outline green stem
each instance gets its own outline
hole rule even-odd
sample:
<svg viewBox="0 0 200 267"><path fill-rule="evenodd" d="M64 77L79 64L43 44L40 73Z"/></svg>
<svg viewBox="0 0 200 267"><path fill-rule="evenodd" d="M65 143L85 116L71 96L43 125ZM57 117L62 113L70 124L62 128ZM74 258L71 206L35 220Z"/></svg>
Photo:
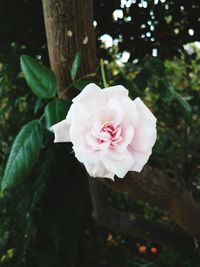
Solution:
<svg viewBox="0 0 200 267"><path fill-rule="evenodd" d="M103 84L104 88L108 87L109 86L106 80L105 72L103 59L100 59L101 72L102 76Z"/></svg>
<svg viewBox="0 0 200 267"><path fill-rule="evenodd" d="M40 123L42 121L44 117L44 112L39 119Z"/></svg>

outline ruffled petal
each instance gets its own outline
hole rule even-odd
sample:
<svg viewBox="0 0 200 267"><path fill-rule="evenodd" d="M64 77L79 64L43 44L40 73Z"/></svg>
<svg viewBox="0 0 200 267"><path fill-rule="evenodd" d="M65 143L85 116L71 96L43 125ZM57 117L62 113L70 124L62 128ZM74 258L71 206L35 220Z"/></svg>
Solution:
<svg viewBox="0 0 200 267"><path fill-rule="evenodd" d="M110 99L109 99L106 105L102 107L101 108L101 104L100 107L97 111L97 108L96 111L93 116L93 128L98 132L105 124L110 123L116 125L120 124L123 118L124 114L124 112L121 106L120 105L120 101L119 103L118 99L112 98Z"/></svg>
<svg viewBox="0 0 200 267"><path fill-rule="evenodd" d="M119 142L118 147L117 149L116 147L116 152L120 152L121 153L125 150L126 150L129 145L132 141L134 137L134 130L132 126L128 126L128 127L122 130L122 135L121 133L122 141Z"/></svg>
<svg viewBox="0 0 200 267"><path fill-rule="evenodd" d="M73 148L75 153L76 158L81 162L86 163L84 162L89 162L93 163L99 161L100 159L100 154L98 150L94 150L87 142L86 135L87 135L87 131L80 130L80 132L77 130L79 130L77 127L73 126L69 128L71 129L70 130L71 140L73 144Z"/></svg>
<svg viewBox="0 0 200 267"><path fill-rule="evenodd" d="M86 135L86 141L87 143L92 149L97 150L105 150L107 151L110 145L110 142L109 141L105 142L99 143L97 139L94 135L93 136L89 130Z"/></svg>

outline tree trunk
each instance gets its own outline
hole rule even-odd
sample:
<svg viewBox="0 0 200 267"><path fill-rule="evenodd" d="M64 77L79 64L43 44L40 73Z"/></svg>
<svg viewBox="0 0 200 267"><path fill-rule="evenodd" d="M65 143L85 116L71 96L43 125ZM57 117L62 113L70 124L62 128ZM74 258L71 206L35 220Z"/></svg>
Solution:
<svg viewBox="0 0 200 267"><path fill-rule="evenodd" d="M93 9L92 0L43 0L44 15L47 38L49 55L51 67L57 78L58 90L58 94L63 97L66 87L71 83L70 72L71 64L75 55L79 50L81 53L81 62L79 74L79 77L95 72L96 68L95 34L93 24ZM69 98L69 96L65 94L65 98Z"/></svg>
<svg viewBox="0 0 200 267"><path fill-rule="evenodd" d="M43 6L45 23L49 55L51 67L56 77L58 88L58 97L71 100L72 97L66 89L71 83L70 70L74 56L79 50L81 53L81 62L78 74L79 77L96 72L96 62L95 37L93 23L93 9L92 0L43 0ZM67 181L66 187L64 190L67 195L75 196L71 199L72 203L65 203L67 215L69 217L69 221L66 225L65 243L66 243L64 259L64 266L74 267L76 263L78 247L78 242L80 235L82 213L84 210L82 205L84 196L84 192L87 192L83 186L84 174L83 170L79 167L73 168L73 164L71 164L71 170L65 171L63 174L64 168L62 171L63 180ZM66 155L69 157L68 162L70 160L70 156L62 152L68 150L62 149L64 145L62 147L58 147L58 151L57 156L62 163ZM74 171L74 176L70 175L70 171ZM81 187L82 189L81 193L77 192ZM75 179L78 174L80 179ZM75 208L74 203L79 205ZM74 159L74 166L77 161ZM66 231L72 231L70 233Z"/></svg>

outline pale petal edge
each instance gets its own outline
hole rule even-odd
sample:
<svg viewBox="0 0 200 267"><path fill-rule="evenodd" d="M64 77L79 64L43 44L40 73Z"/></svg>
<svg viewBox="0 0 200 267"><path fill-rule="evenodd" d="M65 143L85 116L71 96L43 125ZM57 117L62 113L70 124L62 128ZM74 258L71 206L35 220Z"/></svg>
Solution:
<svg viewBox="0 0 200 267"><path fill-rule="evenodd" d="M130 171L135 171L140 173L143 168L147 162L152 152L151 148L149 151L142 153L143 152L132 151L131 153L135 161L134 162L134 163L131 168Z"/></svg>
<svg viewBox="0 0 200 267"><path fill-rule="evenodd" d="M155 126L157 120L156 118L151 111L143 102L138 96L133 102L134 102L139 113L139 115L142 110L143 116L147 117Z"/></svg>
<svg viewBox="0 0 200 267"><path fill-rule="evenodd" d="M108 178L114 181L114 175L116 175L112 172L106 169L104 165L100 162L96 163L98 164L84 163L83 163L87 171L91 177L98 178Z"/></svg>
<svg viewBox="0 0 200 267"><path fill-rule="evenodd" d="M54 132L55 137L54 139L54 143L61 142L71 142L71 140L69 130L70 127L66 120L66 119L58 123L53 125L54 126L51 126L50 130Z"/></svg>

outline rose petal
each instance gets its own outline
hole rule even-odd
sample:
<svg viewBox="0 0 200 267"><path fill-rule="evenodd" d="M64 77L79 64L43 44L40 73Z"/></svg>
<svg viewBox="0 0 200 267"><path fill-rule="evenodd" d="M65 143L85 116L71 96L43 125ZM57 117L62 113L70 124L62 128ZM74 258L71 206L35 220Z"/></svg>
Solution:
<svg viewBox="0 0 200 267"><path fill-rule="evenodd" d="M75 154L76 158L81 162L86 163L84 162L96 163L101 159L102 155L104 155L107 151L109 144L106 144L104 148L105 149L97 149L96 146L94 147L89 144L88 145L87 135L87 131L78 131L77 127L72 126L70 129L71 140L74 146L73 147Z"/></svg>
<svg viewBox="0 0 200 267"><path fill-rule="evenodd" d="M70 132L71 140L74 146L73 147L75 154L75 155L80 162L84 162L85 161L93 163L99 161L100 159L100 152L102 151L99 151L88 145L86 137L87 133L87 131L80 129L76 126L71 126L70 128Z"/></svg>
<svg viewBox="0 0 200 267"><path fill-rule="evenodd" d="M70 117L73 125L80 125L87 126L89 123L91 127L91 125L90 121L97 112L103 107L105 108L106 100L104 94L103 94L101 89L96 85L92 83L92 84L87 85L84 89L78 96L73 99L73 102L70 108L71 114L70 112Z"/></svg>
<svg viewBox="0 0 200 267"><path fill-rule="evenodd" d="M72 101L75 102L80 102L80 101L82 102L84 98L86 99L91 98L95 98L99 99L98 98L101 93L101 88L96 85L97 84L91 83L87 85L84 89L85 90L82 90L80 94L74 98L73 99Z"/></svg>
<svg viewBox="0 0 200 267"><path fill-rule="evenodd" d="M119 101L116 99L113 98L108 101L107 105L102 108L101 108L94 114L93 119L93 127L97 132L101 130L104 125L110 123L115 125L120 124L121 121L123 117L123 110L120 105Z"/></svg>
<svg viewBox="0 0 200 267"><path fill-rule="evenodd" d="M103 150L107 151L109 147L110 143L109 141L107 142L105 142L99 143L96 137L89 132L91 131L88 131L87 135L86 133L86 140L88 145L94 150Z"/></svg>
<svg viewBox="0 0 200 267"><path fill-rule="evenodd" d="M51 126L50 130L52 130L54 132L55 136L54 142L56 143L57 142L70 142L71 140L69 132L69 125L66 120L62 120L62 121L52 126Z"/></svg>
<svg viewBox="0 0 200 267"><path fill-rule="evenodd" d="M146 152L150 150L155 143L157 136L157 129L148 124L144 124L139 128L135 129L134 136L132 143L130 145L131 148L136 151L141 152Z"/></svg>
<svg viewBox="0 0 200 267"><path fill-rule="evenodd" d="M156 124L156 119L152 112L149 109L142 101L139 97L135 99L134 102L138 111L138 112L140 115L142 121L144 120L150 122L154 125Z"/></svg>
<svg viewBox="0 0 200 267"><path fill-rule="evenodd" d="M140 172L144 166L147 162L152 152L152 150L150 150L148 151L143 153L135 151L132 151L131 153L135 161L134 162L134 163L130 169L132 171Z"/></svg>
<svg viewBox="0 0 200 267"><path fill-rule="evenodd" d="M129 92L128 91L126 88L121 85L116 85L118 86L113 86L105 88L102 90L104 94L105 94L110 97L116 97L123 96L127 97Z"/></svg>
<svg viewBox="0 0 200 267"><path fill-rule="evenodd" d="M78 131L84 130L91 127L91 123L92 115L90 111L88 106L83 103L81 104L75 102L71 105L70 112L68 120L71 121L71 124L73 127L78 129Z"/></svg>
<svg viewBox="0 0 200 267"><path fill-rule="evenodd" d="M127 149L128 146L132 141L134 137L134 131L132 126L128 126L128 127L123 129L122 132L122 136L121 134L122 139L123 140L119 142L118 147L117 149L116 147L117 152L123 153L122 152Z"/></svg>
<svg viewBox="0 0 200 267"><path fill-rule="evenodd" d="M90 163L97 164L100 160L101 155L100 152L102 151L92 150L89 148L89 149L85 147L81 147L81 148L74 145L73 147L74 153L75 151L75 156L80 162L85 163L83 164Z"/></svg>
<svg viewBox="0 0 200 267"><path fill-rule="evenodd" d="M134 160L130 152L127 150L122 154L118 155L119 157L119 159L116 158L117 156L115 152L108 152L108 154L104 156L101 160L105 167L107 169L111 172L115 173L119 178L123 178L130 169L134 162ZM120 157L121 155L121 159Z"/></svg>
<svg viewBox="0 0 200 267"><path fill-rule="evenodd" d="M125 125L126 125L130 124L135 126L140 121L139 118L138 109L137 111L136 104L129 98L125 98L121 99L120 103L124 112L123 123Z"/></svg>
<svg viewBox="0 0 200 267"><path fill-rule="evenodd" d="M115 175L114 173L107 170L101 162L97 163L99 164L94 164L86 163L84 164L88 173L90 174L90 176L94 177L109 178L113 180L114 180L114 175Z"/></svg>
<svg viewBox="0 0 200 267"><path fill-rule="evenodd" d="M70 109L69 109L67 114L66 117L66 121L70 126L72 122L72 107L71 109L72 105L71 105Z"/></svg>

